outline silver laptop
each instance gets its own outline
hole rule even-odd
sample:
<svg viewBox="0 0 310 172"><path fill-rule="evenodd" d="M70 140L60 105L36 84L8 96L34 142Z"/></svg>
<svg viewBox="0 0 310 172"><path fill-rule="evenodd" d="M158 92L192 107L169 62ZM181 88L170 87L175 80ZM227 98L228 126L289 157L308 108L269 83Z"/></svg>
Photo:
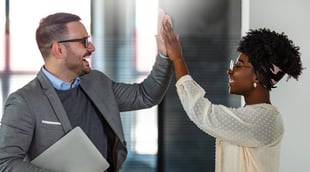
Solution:
<svg viewBox="0 0 310 172"><path fill-rule="evenodd" d="M63 137L50 147L33 160L30 162L33 164L44 169L50 170L58 172L102 172L106 170L110 165L93 144L80 127L76 127L73 129Z"/></svg>

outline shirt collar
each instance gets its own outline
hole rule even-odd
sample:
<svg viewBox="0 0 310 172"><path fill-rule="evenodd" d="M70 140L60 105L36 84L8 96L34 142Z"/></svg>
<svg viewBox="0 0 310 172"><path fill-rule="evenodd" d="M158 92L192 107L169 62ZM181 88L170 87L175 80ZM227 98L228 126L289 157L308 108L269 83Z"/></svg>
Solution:
<svg viewBox="0 0 310 172"><path fill-rule="evenodd" d="M77 76L72 84L68 82L66 82L58 78L49 72L43 67L42 66L42 70L45 75L51 82L54 88L58 90L69 90L69 89L77 87L80 83L80 78L78 77Z"/></svg>

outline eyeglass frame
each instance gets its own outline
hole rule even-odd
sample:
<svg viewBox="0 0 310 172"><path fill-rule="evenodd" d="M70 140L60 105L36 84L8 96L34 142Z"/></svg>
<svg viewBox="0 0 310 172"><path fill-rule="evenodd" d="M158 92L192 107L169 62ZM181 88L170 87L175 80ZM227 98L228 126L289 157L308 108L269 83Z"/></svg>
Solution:
<svg viewBox="0 0 310 172"><path fill-rule="evenodd" d="M91 41L90 40L90 36L86 36L86 37L75 39L62 40L57 42L58 43L74 42L81 42L86 49Z"/></svg>
<svg viewBox="0 0 310 172"><path fill-rule="evenodd" d="M249 66L237 64L239 60L240 56L240 53L236 60L235 62L232 58L230 61L229 69L232 70L236 67L240 67L239 68L243 67L247 68L251 68L251 66Z"/></svg>

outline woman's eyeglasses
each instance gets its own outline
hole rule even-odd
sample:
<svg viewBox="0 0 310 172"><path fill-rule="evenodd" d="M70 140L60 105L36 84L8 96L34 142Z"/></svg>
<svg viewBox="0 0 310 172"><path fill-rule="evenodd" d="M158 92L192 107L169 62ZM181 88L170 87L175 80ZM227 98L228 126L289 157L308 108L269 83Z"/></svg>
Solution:
<svg viewBox="0 0 310 172"><path fill-rule="evenodd" d="M91 41L90 38L90 36L86 36L88 37L85 37L77 39L72 39L59 41L56 43L60 43L73 42L81 42L86 49Z"/></svg>
<svg viewBox="0 0 310 172"><path fill-rule="evenodd" d="M251 68L251 66L249 66L245 65L243 60L239 60L240 56L240 53L236 60L230 60L230 62L229 69L232 70L235 68L243 68L243 67L247 68Z"/></svg>

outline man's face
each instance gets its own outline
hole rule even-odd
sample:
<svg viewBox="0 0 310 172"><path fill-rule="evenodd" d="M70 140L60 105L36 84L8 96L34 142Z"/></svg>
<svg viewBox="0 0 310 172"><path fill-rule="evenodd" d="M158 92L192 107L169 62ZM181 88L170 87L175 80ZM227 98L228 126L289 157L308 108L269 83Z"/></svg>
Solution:
<svg viewBox="0 0 310 172"><path fill-rule="evenodd" d="M90 72L91 70L90 62L90 58L91 54L95 51L95 47L94 46L88 39L89 36L84 26L81 22L72 22L67 24L69 35L69 39L66 40L76 40L72 42L69 41L64 43L66 48L66 57L64 61L66 63L64 64L69 71L75 73L77 77L78 76L81 76Z"/></svg>

